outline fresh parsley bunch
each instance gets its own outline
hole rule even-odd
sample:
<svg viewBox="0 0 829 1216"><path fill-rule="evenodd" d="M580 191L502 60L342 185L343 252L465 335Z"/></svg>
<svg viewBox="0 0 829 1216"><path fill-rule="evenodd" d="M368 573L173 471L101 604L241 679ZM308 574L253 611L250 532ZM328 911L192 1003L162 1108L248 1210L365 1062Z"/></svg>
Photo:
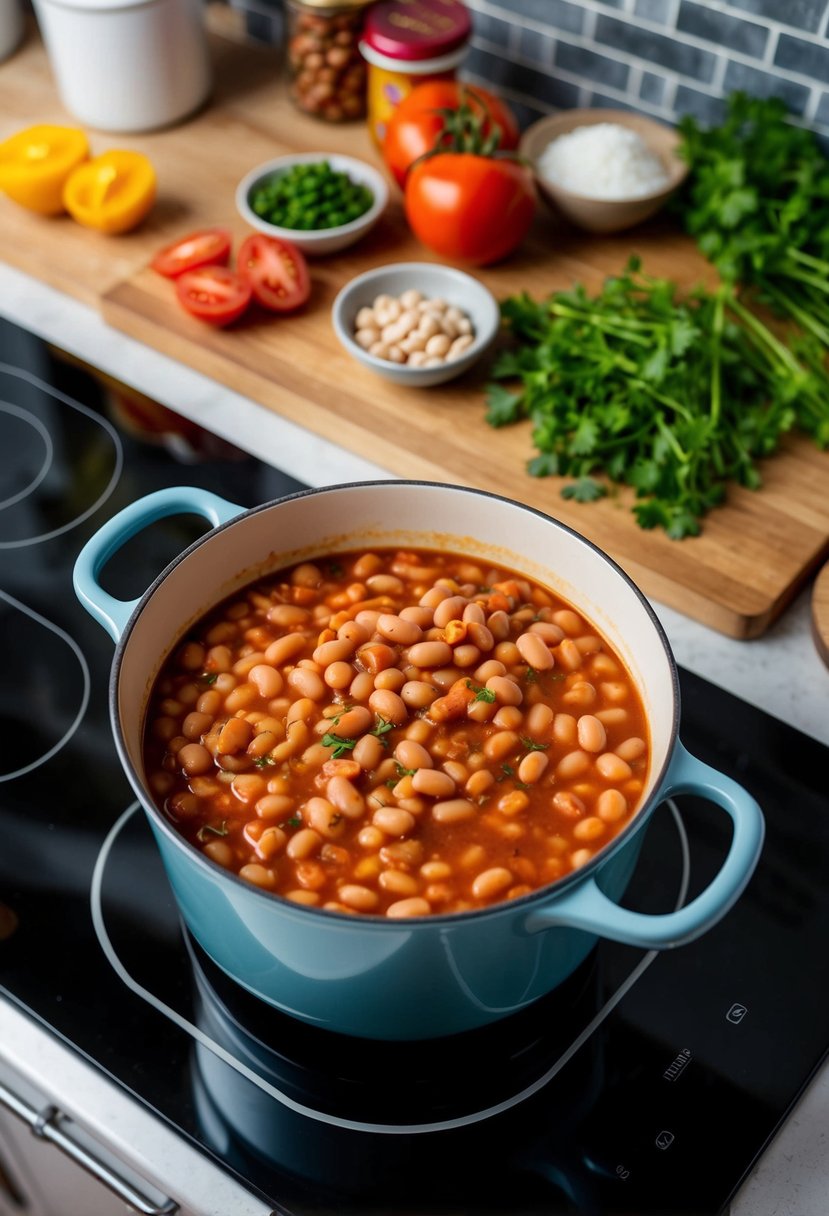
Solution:
<svg viewBox="0 0 829 1216"><path fill-rule="evenodd" d="M793 339L801 359L814 368L822 368L829 348L829 163L813 132L791 123L785 103L779 98L753 98L740 91L728 97L726 118L721 125L703 129L691 115L680 120L680 155L690 163L690 172L674 206L687 232L695 238L702 253L716 266L723 280L748 288L746 299L767 305L779 316L793 323L802 336ZM799 418L800 424L822 442L809 416Z"/></svg>
<svg viewBox="0 0 829 1216"><path fill-rule="evenodd" d="M723 500L729 481L755 488L761 483L756 459L773 454L786 430L807 423L821 444L829 443L829 380L820 366L786 348L741 302L728 282L712 293L700 289L681 300L675 283L643 274L638 258L632 258L621 275L608 279L599 295L591 298L581 285L537 303L525 293L502 302L502 315L515 343L496 360L487 392L487 421L496 428L528 416L533 424L532 438L539 454L528 463L533 476L558 475L575 479L562 490L563 496L586 502L607 495L610 482L631 486L635 492L634 514L642 528L662 527L672 539L699 534L701 517Z"/></svg>

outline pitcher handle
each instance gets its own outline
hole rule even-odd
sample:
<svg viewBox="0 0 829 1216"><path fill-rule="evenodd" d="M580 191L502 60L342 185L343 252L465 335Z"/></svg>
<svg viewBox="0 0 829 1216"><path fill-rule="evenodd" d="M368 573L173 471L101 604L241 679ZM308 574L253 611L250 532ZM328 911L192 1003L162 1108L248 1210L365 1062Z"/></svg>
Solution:
<svg viewBox="0 0 829 1216"><path fill-rule="evenodd" d="M114 641L118 641L141 597L128 601L120 600L103 590L98 581L101 571L109 559L131 538L144 528L159 519L178 514L199 514L216 527L243 513L245 509L199 487L184 486L159 490L143 497L124 508L105 523L86 543L76 559L73 575L75 592L86 609L107 631Z"/></svg>
<svg viewBox="0 0 829 1216"><path fill-rule="evenodd" d="M593 876L551 901L550 905L530 914L525 924L527 930L533 932L557 926L576 928L616 941L645 948L665 948L687 943L704 933L721 919L741 895L752 875L761 851L765 828L762 812L754 798L734 780L694 757L678 742L659 798L667 798L676 794L691 793L710 799L731 817L733 824L733 836L725 860L711 883L686 906L667 914L649 915L622 908L602 892Z"/></svg>

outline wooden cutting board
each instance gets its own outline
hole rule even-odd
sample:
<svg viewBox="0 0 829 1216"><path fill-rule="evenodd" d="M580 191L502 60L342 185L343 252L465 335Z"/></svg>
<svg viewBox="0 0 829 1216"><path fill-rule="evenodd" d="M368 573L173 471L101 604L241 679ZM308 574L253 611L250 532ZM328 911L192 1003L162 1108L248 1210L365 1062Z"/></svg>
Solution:
<svg viewBox="0 0 829 1216"><path fill-rule="evenodd" d="M616 559L649 595L731 637L746 638L761 635L829 553L829 457L803 440L788 440L783 451L764 465L762 491L733 490L725 506L708 515L702 537L675 542L635 526L625 494L585 506L562 499L557 479L534 480L524 472L532 452L529 423L495 431L484 420L485 363L449 386L417 391L390 385L356 363L340 348L329 322L330 307L337 290L354 275L382 262L435 259L409 236L396 195L380 226L354 249L312 264L313 295L301 316L247 318L227 332L213 330L188 317L176 306L171 285L145 268L154 250L201 225L228 223L239 240L248 231L236 215L233 198L236 182L254 165L290 150L346 151L380 163L362 124L334 128L297 114L285 97L278 54L213 38L215 89L209 105L189 122L165 131L126 137L89 132L94 152L121 145L147 152L159 171L159 198L147 221L124 238L106 238L63 219L36 217L0 197L1 255L10 263L88 304L99 305L107 322L272 410L403 477L419 477L482 487L540 508L582 532ZM523 289L538 297L580 281L593 291L638 251L649 273L669 276L683 286L714 281L709 267L666 218L615 237L588 237L542 213L523 249L500 266L476 273L499 298ZM73 122L60 106L42 48L33 29L21 50L0 71L0 138L32 122ZM229 10L221 4L210 10L224 20Z"/></svg>
<svg viewBox="0 0 829 1216"><path fill-rule="evenodd" d="M426 390L404 389L383 380L351 359L339 346L328 317L337 290L354 275L383 261L434 260L410 239L396 202L379 228L349 253L312 264L313 296L304 314L289 318L255 318L227 332L213 331L183 313L173 299L170 285L145 268L107 292L101 304L107 322L202 371L274 411L404 477L426 478L484 488L542 509L583 533L616 559L648 595L731 636L745 639L763 633L829 548L829 456L796 439L764 466L762 492L735 489L725 506L709 515L701 537L671 542L662 533L641 531L632 518L628 493L587 505L562 499L560 479L532 479L524 469L533 452L528 422L495 431L486 422L483 395L487 362L452 384ZM476 273L499 298L523 289L538 297L579 280L593 290L636 249L651 273L666 274L689 286L709 273L692 248L664 222L617 239L588 239L541 217L526 247L501 267ZM231 219L214 208L213 219Z"/></svg>

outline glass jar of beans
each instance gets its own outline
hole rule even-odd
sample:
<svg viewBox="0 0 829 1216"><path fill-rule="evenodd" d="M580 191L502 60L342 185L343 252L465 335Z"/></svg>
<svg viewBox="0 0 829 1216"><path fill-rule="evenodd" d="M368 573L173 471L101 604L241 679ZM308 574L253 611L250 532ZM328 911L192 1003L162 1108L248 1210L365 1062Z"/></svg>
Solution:
<svg viewBox="0 0 829 1216"><path fill-rule="evenodd" d="M371 0L339 0L339 4L326 0L286 0L287 48L290 96L299 109L323 120L334 122L350 121L364 117L366 110L366 64L359 49L364 13Z"/></svg>

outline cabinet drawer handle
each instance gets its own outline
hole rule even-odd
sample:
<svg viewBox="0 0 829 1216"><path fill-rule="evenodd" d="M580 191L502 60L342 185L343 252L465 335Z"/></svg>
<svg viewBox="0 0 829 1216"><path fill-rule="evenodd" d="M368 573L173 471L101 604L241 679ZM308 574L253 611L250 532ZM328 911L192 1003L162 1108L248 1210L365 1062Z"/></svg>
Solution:
<svg viewBox="0 0 829 1216"><path fill-rule="evenodd" d="M72 1137L66 1129L73 1121L52 1104L39 1111L0 1082L0 1103L27 1124L34 1135L52 1144L115 1194L128 1205L143 1216L171 1216L178 1211L178 1203L172 1199L165 1199L159 1206L144 1195Z"/></svg>

